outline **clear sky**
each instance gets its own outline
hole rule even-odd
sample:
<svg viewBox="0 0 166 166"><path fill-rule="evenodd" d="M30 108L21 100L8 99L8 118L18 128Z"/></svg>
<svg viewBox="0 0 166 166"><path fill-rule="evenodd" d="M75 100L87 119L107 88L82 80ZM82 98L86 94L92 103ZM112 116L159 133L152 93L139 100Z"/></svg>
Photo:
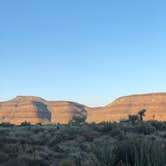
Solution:
<svg viewBox="0 0 166 166"><path fill-rule="evenodd" d="M116 98L125 95L138 93L157 92L166 91L166 0L65 0L4 0L0 2L0 101L6 100L12 98L17 95L29 95L38 96L52 100L71 100L92 106L97 106L107 104Z"/></svg>

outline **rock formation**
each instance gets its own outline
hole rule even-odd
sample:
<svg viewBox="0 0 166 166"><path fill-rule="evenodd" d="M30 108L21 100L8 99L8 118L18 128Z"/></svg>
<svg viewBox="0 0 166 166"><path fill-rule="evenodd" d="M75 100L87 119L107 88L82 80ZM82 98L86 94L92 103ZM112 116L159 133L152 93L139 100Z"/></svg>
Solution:
<svg viewBox="0 0 166 166"><path fill-rule="evenodd" d="M16 124L19 124L23 122L29 122L33 124L40 123L67 123L71 120L72 116L79 115L85 115L86 117L86 111L85 106L82 105L77 103L72 102L58 101L47 101L43 99L38 97L28 96L17 96L17 97L13 99L6 102L1 102L0 105L0 122L8 122Z"/></svg>
<svg viewBox="0 0 166 166"><path fill-rule="evenodd" d="M166 121L166 93L153 93L149 94L135 95L127 96L119 98L110 104L104 107L93 109L91 109L88 111L89 115L87 121L91 122L93 121L97 122L106 121L118 121L121 119L128 118L128 115L132 115L137 114L139 110L145 109L148 111L146 111L144 119L147 120L153 120Z"/></svg>
<svg viewBox="0 0 166 166"><path fill-rule="evenodd" d="M155 120L166 121L166 93L151 93L153 94L134 95L122 97L109 104L104 107L92 108L74 102L60 101L47 101L43 99L38 97L28 96L19 96L11 100L4 102L0 102L0 122L8 122L16 124L19 124L26 121L33 124L40 123L68 123L73 116L87 116L87 122L94 122L98 123L104 121L119 121L120 119L127 118L128 115L137 114L139 110L143 109L147 109L146 115L144 119L147 120Z"/></svg>

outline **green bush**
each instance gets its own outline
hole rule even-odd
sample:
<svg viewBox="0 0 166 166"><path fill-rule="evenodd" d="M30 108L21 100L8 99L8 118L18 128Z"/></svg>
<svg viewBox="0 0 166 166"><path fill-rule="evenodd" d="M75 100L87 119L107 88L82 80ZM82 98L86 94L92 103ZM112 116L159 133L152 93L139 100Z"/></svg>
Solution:
<svg viewBox="0 0 166 166"><path fill-rule="evenodd" d="M79 124L84 123L85 123L86 119L86 116L84 115L79 115L77 116L73 116L69 123Z"/></svg>
<svg viewBox="0 0 166 166"><path fill-rule="evenodd" d="M166 130L166 123L165 122L153 121L148 121L150 122L146 122L148 123L152 126L156 128L156 130L163 131L161 130Z"/></svg>
<svg viewBox="0 0 166 166"><path fill-rule="evenodd" d="M133 138L122 142L118 143L118 155L117 155L119 159L117 160L122 161L127 164L125 165L136 166L165 166L166 161L165 157L166 153L166 151L161 141L154 141L146 139L138 139L134 137Z"/></svg>
<svg viewBox="0 0 166 166"><path fill-rule="evenodd" d="M72 161L68 160L63 160L62 162L61 160L60 166L73 166L73 165Z"/></svg>
<svg viewBox="0 0 166 166"><path fill-rule="evenodd" d="M0 124L0 126L5 127L12 127L16 125L6 122L4 122Z"/></svg>
<svg viewBox="0 0 166 166"><path fill-rule="evenodd" d="M109 132L110 131L114 128L115 128L115 124L110 122L104 122L100 124L101 126L101 131L105 132Z"/></svg>
<svg viewBox="0 0 166 166"><path fill-rule="evenodd" d="M98 160L100 166L111 166L115 165L116 159L116 148L114 144L108 141L103 141L105 142L96 142L98 143L94 144L92 150L93 148L93 152Z"/></svg>
<svg viewBox="0 0 166 166"><path fill-rule="evenodd" d="M22 126L31 126L31 123L29 122L25 122L27 121L23 122L19 125Z"/></svg>
<svg viewBox="0 0 166 166"><path fill-rule="evenodd" d="M2 163L10 159L8 154L4 152L0 151L0 163Z"/></svg>
<svg viewBox="0 0 166 166"><path fill-rule="evenodd" d="M141 134L148 135L153 134L156 130L156 128L149 124L144 123L140 123L139 125L135 127L135 132L137 132Z"/></svg>
<svg viewBox="0 0 166 166"><path fill-rule="evenodd" d="M50 125L32 125L24 123L20 126L15 126L6 124L0 125L0 165L5 166L39 166L55 166L53 165L61 166L65 165L80 166L152 166L166 166L166 135L165 129L166 123L164 122L148 121L150 122L140 122L134 125L130 123L117 123L103 122L99 124L92 123L92 124L81 123Z"/></svg>

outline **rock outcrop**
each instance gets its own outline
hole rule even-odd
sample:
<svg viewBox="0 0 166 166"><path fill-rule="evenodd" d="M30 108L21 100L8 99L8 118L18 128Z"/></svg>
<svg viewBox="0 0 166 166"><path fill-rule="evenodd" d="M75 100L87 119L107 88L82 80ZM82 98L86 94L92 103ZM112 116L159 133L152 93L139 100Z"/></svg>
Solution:
<svg viewBox="0 0 166 166"><path fill-rule="evenodd" d="M139 110L143 109L147 109L146 115L144 119L147 120L153 120L166 121L166 93L151 93L153 94L134 95L122 97L109 104L104 107L92 108L74 102L62 101L47 101L43 99L38 97L28 96L19 96L11 100L4 102L0 102L0 122L8 122L16 124L19 124L26 121L33 124L40 123L46 124L44 123L67 123L71 120L73 116L87 116L87 122L94 122L98 123L104 121L119 121L120 119L127 118L128 115L137 114Z"/></svg>
<svg viewBox="0 0 166 166"><path fill-rule="evenodd" d="M145 109L147 110L144 119L147 120L151 120L166 121L166 93L150 93L152 94L135 95L127 96L119 98L110 104L104 107L94 109L90 109L88 112L89 115L87 121L89 122L96 121L94 122L109 121L118 121L121 119L129 118L128 117L128 115L132 115L137 114L139 110Z"/></svg>
<svg viewBox="0 0 166 166"><path fill-rule="evenodd" d="M28 96L17 96L17 97L13 99L6 102L0 102L0 123L4 122L8 122L16 124L19 124L23 122L29 122L33 124L40 123L46 124L47 123L68 123L74 115L82 115L86 116L86 111L85 106L82 105L77 103L72 102L60 101L47 101L43 99L38 97Z"/></svg>
<svg viewBox="0 0 166 166"><path fill-rule="evenodd" d="M83 105L77 103L65 101L48 101L47 103L47 107L51 113L51 123L67 123L71 120L73 116L87 116L87 107Z"/></svg>

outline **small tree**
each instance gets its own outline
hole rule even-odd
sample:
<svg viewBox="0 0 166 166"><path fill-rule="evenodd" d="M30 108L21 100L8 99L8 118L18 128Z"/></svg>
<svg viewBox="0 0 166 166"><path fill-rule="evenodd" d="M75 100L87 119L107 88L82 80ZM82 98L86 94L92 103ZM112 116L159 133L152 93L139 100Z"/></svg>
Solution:
<svg viewBox="0 0 166 166"><path fill-rule="evenodd" d="M74 123L78 124L83 123L86 121L86 116L80 115L78 116L73 116L70 122L70 123Z"/></svg>
<svg viewBox="0 0 166 166"><path fill-rule="evenodd" d="M143 117L145 116L146 109L143 109L139 111L138 114L140 118L141 121L143 121Z"/></svg>

